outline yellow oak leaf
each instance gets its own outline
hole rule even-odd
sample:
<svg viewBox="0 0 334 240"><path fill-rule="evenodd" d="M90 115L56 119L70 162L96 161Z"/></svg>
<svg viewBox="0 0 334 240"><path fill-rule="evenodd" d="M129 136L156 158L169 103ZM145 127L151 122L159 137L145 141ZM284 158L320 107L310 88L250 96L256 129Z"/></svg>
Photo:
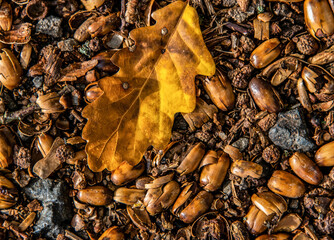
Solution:
<svg viewBox="0 0 334 240"><path fill-rule="evenodd" d="M195 9L184 2L177 1L153 13L152 18L156 19L156 25L137 29L130 32L130 38L135 41L135 50L122 49L112 57L112 62L120 68L119 72L112 76L101 79L98 83L104 92L100 97L84 109L83 114L88 120L82 134L83 138L87 140L86 149L89 167L94 171L101 171L106 168L112 170L118 167L121 162L126 161L134 166L139 162L147 148L152 145L161 150L169 141L175 113L179 112L188 113L194 110L196 104L194 79L197 74L212 76L215 72L215 64L203 40L199 24L199 19Z"/></svg>

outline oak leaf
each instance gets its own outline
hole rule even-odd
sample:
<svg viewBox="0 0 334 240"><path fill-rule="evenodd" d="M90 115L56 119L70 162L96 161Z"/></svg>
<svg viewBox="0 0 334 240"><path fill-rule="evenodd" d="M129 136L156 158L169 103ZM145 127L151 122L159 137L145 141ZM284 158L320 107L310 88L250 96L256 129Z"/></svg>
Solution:
<svg viewBox="0 0 334 240"><path fill-rule="evenodd" d="M204 43L199 25L199 19L195 9L184 2L177 1L153 13L152 18L156 19L156 25L132 30L129 37L135 41L135 50L122 49L112 57L112 62L120 68L119 72L112 76L101 79L99 84L104 94L84 109L83 114L88 120L82 134L83 138L87 140L86 149L89 167L94 171L101 171L105 168L113 171L121 162L126 161L133 165L139 162L147 148L151 145L161 150L169 141L175 112L181 112L187 113L194 110L196 104L194 79L197 74L206 75L213 75L215 71L215 64Z"/></svg>

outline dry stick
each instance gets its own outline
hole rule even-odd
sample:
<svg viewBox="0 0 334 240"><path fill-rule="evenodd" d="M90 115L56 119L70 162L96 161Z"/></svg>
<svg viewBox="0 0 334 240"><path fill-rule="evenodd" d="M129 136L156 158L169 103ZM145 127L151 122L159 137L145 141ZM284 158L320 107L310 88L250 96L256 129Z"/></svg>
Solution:
<svg viewBox="0 0 334 240"><path fill-rule="evenodd" d="M125 15L126 7L125 0L122 0L121 3L121 12L120 16L121 20L121 25L120 29L122 33L123 33L125 26L126 22L125 19Z"/></svg>
<svg viewBox="0 0 334 240"><path fill-rule="evenodd" d="M41 108L38 105L34 104L33 105L26 107L14 112L6 112L2 115L0 117L0 124L8 124L12 122L17 120L21 120L25 117L33 113L36 110Z"/></svg>

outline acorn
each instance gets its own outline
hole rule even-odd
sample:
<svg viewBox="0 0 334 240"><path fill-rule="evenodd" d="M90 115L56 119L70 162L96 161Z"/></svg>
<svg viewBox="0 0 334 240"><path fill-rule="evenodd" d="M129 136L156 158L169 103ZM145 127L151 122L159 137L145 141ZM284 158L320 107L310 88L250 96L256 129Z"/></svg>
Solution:
<svg viewBox="0 0 334 240"><path fill-rule="evenodd" d="M3 176L0 176L0 209L4 209L9 208L15 205L17 201L18 193L17 189L16 188L13 183Z"/></svg>
<svg viewBox="0 0 334 240"><path fill-rule="evenodd" d="M304 0L304 16L305 22L309 32L313 37L317 39L321 38L328 37L334 34L334 14L327 0Z"/></svg>
<svg viewBox="0 0 334 240"><path fill-rule="evenodd" d="M3 48L0 53L0 80L3 85L10 90L12 90L20 85L22 78L23 71L21 66L19 62L15 56L9 49Z"/></svg>
<svg viewBox="0 0 334 240"><path fill-rule="evenodd" d="M275 38L267 40L260 45L251 53L250 60L251 64L256 68L261 68L265 67L275 60L279 55L281 53L282 47L281 43L280 43L279 39Z"/></svg>

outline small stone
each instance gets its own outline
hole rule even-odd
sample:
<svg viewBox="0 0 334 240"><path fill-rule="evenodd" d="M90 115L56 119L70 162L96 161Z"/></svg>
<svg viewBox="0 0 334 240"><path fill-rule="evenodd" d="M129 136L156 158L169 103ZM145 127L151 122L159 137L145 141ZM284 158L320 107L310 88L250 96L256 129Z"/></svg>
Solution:
<svg viewBox="0 0 334 240"><path fill-rule="evenodd" d="M29 184L24 190L29 199L36 199L42 203L43 209L40 214L38 220L34 226L34 233L37 236L43 235L42 236L48 239L56 239L58 234L64 233L64 227L67 226L72 216L72 208L70 200L69 195L68 187L64 181L56 181L49 179L39 179Z"/></svg>
<svg viewBox="0 0 334 240"><path fill-rule="evenodd" d="M246 138L243 137L239 139L230 145L233 145L231 146L238 148L241 152L245 150L248 146L249 144L249 140L250 139Z"/></svg>
<svg viewBox="0 0 334 240"><path fill-rule="evenodd" d="M70 52L74 51L74 47L78 45L78 43L75 39L71 38L68 38L68 39L60 41L57 43L57 47L63 52L65 51Z"/></svg>
<svg viewBox="0 0 334 240"><path fill-rule="evenodd" d="M299 203L300 202L296 199L295 199L291 200L291 201L289 205L290 208L294 209L298 209Z"/></svg>
<svg viewBox="0 0 334 240"><path fill-rule="evenodd" d="M36 88L40 88L42 86L43 82L44 81L43 76L37 76L35 77L34 77L32 81L33 81L33 83Z"/></svg>
<svg viewBox="0 0 334 240"><path fill-rule="evenodd" d="M106 42L106 44L109 48L116 49L120 48L124 38L122 38L124 37L118 34L114 34L109 41Z"/></svg>
<svg viewBox="0 0 334 240"><path fill-rule="evenodd" d="M61 23L62 19L51 15L49 17L39 20L36 26L36 32L37 32L49 35L53 37L60 37L62 36L62 32Z"/></svg>
<svg viewBox="0 0 334 240"><path fill-rule="evenodd" d="M218 136L222 141L226 140L228 136L227 135L225 132L221 131L219 131L217 135L218 135Z"/></svg>
<svg viewBox="0 0 334 240"><path fill-rule="evenodd" d="M269 131L269 137L272 142L283 149L293 151L298 151L307 152L315 149L316 145L312 142L308 135L307 127L302 113L300 109L295 109L285 112L279 113L277 122Z"/></svg>

